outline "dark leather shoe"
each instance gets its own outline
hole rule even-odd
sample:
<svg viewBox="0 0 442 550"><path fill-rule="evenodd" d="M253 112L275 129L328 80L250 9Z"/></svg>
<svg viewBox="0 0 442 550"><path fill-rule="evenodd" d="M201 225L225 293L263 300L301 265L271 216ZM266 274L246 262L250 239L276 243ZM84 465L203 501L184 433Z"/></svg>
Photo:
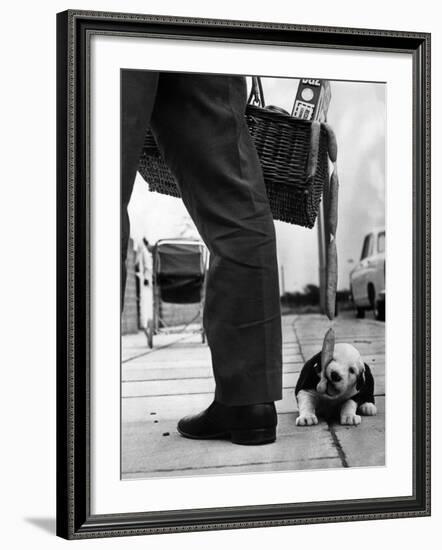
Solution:
<svg viewBox="0 0 442 550"><path fill-rule="evenodd" d="M227 406L214 401L208 408L199 414L182 418L178 423L177 429L182 436L193 439L231 439L232 443L247 445L255 445L271 443L276 440L277 413L274 403L268 403L237 406Z"/></svg>

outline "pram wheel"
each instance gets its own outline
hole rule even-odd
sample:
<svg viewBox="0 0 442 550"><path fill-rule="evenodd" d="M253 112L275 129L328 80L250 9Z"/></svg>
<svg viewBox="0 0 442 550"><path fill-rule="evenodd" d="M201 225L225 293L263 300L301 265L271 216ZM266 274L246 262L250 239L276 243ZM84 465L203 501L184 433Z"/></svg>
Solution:
<svg viewBox="0 0 442 550"><path fill-rule="evenodd" d="M145 331L146 333L148 344L148 346L151 350L153 347L153 331L154 333L153 326L153 320L151 319L149 319L147 323L147 327Z"/></svg>

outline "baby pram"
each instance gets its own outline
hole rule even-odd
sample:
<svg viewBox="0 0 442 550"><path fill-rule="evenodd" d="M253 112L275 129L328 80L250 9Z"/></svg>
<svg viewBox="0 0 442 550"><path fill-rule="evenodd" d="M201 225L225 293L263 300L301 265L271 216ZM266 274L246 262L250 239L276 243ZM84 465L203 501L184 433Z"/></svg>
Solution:
<svg viewBox="0 0 442 550"><path fill-rule="evenodd" d="M187 239L162 239L157 242L152 252L153 256L152 288L153 296L152 319L148 320L146 331L149 347L153 348L153 335L190 331L200 333L204 344L205 336L202 324L208 251L202 241ZM178 323L172 319L166 319L164 314L165 304L197 304L196 312L193 307L192 317L183 323Z"/></svg>

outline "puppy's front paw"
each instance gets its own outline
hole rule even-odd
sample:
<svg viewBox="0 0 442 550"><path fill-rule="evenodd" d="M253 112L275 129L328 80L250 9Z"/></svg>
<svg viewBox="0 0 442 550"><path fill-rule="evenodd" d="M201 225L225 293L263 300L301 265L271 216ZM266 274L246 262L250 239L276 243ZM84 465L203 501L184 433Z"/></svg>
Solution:
<svg viewBox="0 0 442 550"><path fill-rule="evenodd" d="M360 424L361 422L361 418L359 415L355 414L344 414L343 416L342 414L340 421L341 425L352 425L356 426Z"/></svg>
<svg viewBox="0 0 442 550"><path fill-rule="evenodd" d="M307 413L309 414L301 414L297 417L296 421L296 425L299 426L309 426L318 424L318 420L316 415L311 413Z"/></svg>
<svg viewBox="0 0 442 550"><path fill-rule="evenodd" d="M359 408L359 412L361 415L368 416L373 416L377 414L377 410L376 406L372 403L368 402L362 404Z"/></svg>

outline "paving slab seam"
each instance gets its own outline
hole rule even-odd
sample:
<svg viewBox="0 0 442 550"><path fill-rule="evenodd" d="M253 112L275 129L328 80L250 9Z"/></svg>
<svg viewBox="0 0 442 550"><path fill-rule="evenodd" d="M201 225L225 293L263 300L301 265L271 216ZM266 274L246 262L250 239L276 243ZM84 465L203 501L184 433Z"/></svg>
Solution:
<svg viewBox="0 0 442 550"><path fill-rule="evenodd" d="M169 397L185 395L208 395L213 394L213 391L209 391L205 392L197 391L199 392L186 392L184 393L180 392L176 393L154 394L130 395L122 396L122 399L147 398L160 397ZM282 390L288 390L293 389L293 386L283 386ZM296 374L298 373L293 373Z"/></svg>
<svg viewBox="0 0 442 550"><path fill-rule="evenodd" d="M247 466L260 466L274 464L292 464L294 460L273 460L271 461L247 462L243 463L224 465L213 465L193 467L171 468L164 468L160 469L127 471L123 472L123 475L130 475L154 473L165 473L179 471L189 471L210 469L214 469L237 468ZM337 458L336 456L326 456L322 457L317 457L306 459L297 459L297 462L302 463L314 461L333 460Z"/></svg>
<svg viewBox="0 0 442 550"><path fill-rule="evenodd" d="M168 382L172 381L193 380L213 380L213 375L208 376L188 376L184 377L162 378L158 378L136 379L126 379L122 380L122 384L132 383L155 382ZM297 370L292 370L288 371L284 371L284 374L297 374L301 371Z"/></svg>
<svg viewBox="0 0 442 550"><path fill-rule="evenodd" d="M162 345L157 347L153 349L149 349L148 351L129 357L121 361L122 364L145 356L170 347L180 342L182 342L194 335L192 334L187 334L167 344Z"/></svg>
<svg viewBox="0 0 442 550"><path fill-rule="evenodd" d="M343 448L336 432L332 424L328 422L327 424L328 424L329 429L333 442L333 444L338 454L341 461L342 465L344 468L348 468L349 466L345 452Z"/></svg>

